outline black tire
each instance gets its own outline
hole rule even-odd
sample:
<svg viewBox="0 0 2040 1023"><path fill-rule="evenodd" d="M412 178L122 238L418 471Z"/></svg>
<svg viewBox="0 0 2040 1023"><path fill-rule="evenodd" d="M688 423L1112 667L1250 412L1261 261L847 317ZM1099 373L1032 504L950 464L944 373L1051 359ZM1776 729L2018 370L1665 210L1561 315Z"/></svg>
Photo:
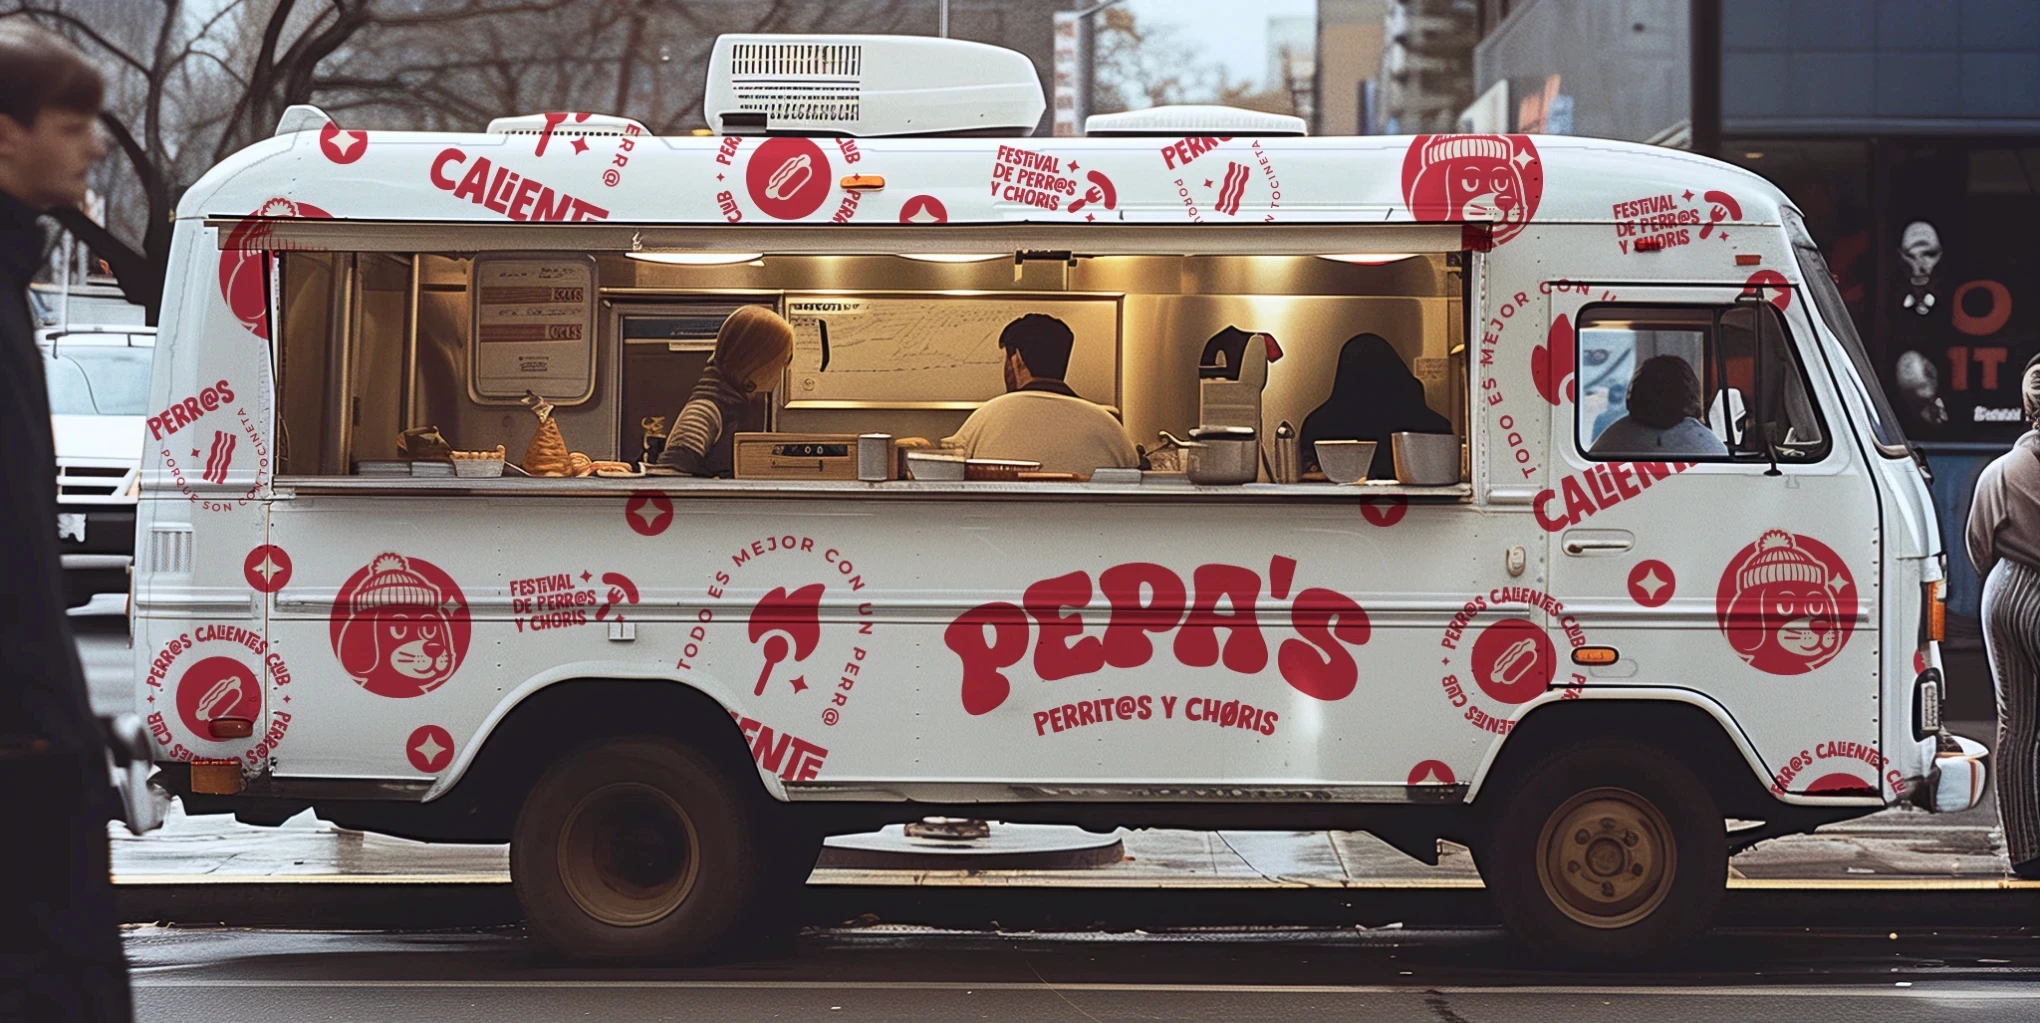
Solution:
<svg viewBox="0 0 2040 1023"><path fill-rule="evenodd" d="M531 935L552 950L574 958L617 960L699 960L730 947L765 882L753 819L739 786L696 750L669 738L633 737L596 741L552 765L531 789L517 817L510 850L512 880Z"/></svg>
<svg viewBox="0 0 2040 1023"><path fill-rule="evenodd" d="M1555 752L1536 764L1519 782L1502 788L1477 865L1512 934L1539 958L1554 966L1587 971L1649 964L1683 948L1705 931L1724 896L1728 856L1724 817L1711 795L1692 773L1663 750L1628 741L1598 741Z"/></svg>

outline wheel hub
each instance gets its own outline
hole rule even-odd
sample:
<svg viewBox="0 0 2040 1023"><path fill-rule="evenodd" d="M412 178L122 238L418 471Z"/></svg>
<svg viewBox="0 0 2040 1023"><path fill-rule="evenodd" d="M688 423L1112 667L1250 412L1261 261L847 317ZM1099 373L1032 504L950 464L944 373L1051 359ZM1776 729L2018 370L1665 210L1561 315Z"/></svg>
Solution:
<svg viewBox="0 0 2040 1023"><path fill-rule="evenodd" d="M1587 926L1609 929L1629 926L1649 916L1668 894L1677 864L1668 822L1650 801L1626 789L1602 788L1580 793L1560 806L1548 819L1539 843L1538 875L1548 897L1567 917Z"/></svg>
<svg viewBox="0 0 2040 1023"><path fill-rule="evenodd" d="M637 783L616 783L589 792L574 806L560 832L558 864L564 888L584 912L603 923L624 927L643 926L663 919L687 899L698 872L698 840L690 818L670 796L654 787Z"/></svg>

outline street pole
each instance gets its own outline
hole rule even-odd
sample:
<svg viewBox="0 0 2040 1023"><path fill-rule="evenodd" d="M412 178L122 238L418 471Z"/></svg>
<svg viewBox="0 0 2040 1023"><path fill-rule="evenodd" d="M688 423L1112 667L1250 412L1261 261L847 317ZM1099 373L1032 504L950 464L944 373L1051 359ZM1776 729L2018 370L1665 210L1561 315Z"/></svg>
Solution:
<svg viewBox="0 0 2040 1023"><path fill-rule="evenodd" d="M938 13L938 35L942 38L949 38L949 0L939 0Z"/></svg>
<svg viewBox="0 0 2040 1023"><path fill-rule="evenodd" d="M1095 45L1096 33L1093 19L1095 15L1124 1L1122 0L1105 0L1076 12L1078 31L1075 118L1078 132L1082 132L1085 121L1092 112L1092 100L1095 75Z"/></svg>
<svg viewBox="0 0 2040 1023"><path fill-rule="evenodd" d="M1722 127L1722 0L1691 0L1689 7L1690 63L1690 151L1712 157L1720 156Z"/></svg>

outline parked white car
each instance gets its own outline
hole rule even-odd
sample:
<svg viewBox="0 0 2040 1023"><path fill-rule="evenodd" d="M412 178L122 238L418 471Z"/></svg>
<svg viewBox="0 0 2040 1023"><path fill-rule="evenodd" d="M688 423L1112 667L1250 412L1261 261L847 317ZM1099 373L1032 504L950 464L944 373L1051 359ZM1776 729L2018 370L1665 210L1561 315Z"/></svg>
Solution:
<svg viewBox="0 0 2040 1023"><path fill-rule="evenodd" d="M82 606L99 594L127 594L133 560L138 473L143 447L143 425L155 345L154 328L121 325L48 330L38 334L50 400L58 479L58 529L69 607Z"/></svg>

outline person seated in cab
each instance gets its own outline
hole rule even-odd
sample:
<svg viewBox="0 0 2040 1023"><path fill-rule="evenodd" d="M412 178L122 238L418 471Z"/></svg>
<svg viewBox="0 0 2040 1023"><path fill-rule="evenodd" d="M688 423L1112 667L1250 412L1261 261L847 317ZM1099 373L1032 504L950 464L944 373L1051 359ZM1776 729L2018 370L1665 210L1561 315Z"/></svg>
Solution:
<svg viewBox="0 0 2040 1023"><path fill-rule="evenodd" d="M1657 355L1642 361L1628 385L1626 414L1609 425L1592 444L1589 453L1592 457L1658 461L1675 459L1726 458L1729 453L1723 442L1699 418L1703 407L1700 382L1689 362L1675 355Z"/></svg>
<svg viewBox="0 0 2040 1023"><path fill-rule="evenodd" d="M1087 475L1100 468L1134 468L1139 459L1120 422L1108 410L1077 395L1064 381L1074 344L1073 331L1061 320L1044 314L1027 314L1006 325L999 338L1007 393L992 399L971 414L956 434L942 441L942 447L963 450L965 457L1038 461L1042 471Z"/></svg>
<svg viewBox="0 0 2040 1023"><path fill-rule="evenodd" d="M1306 471L1319 468L1315 445L1320 440L1354 440L1378 442L1367 478L1395 480L1392 435L1399 432L1441 434L1454 433L1449 419L1428 407L1423 386L1388 340L1375 333L1360 333L1349 338L1341 348L1330 393L1324 402L1304 419L1299 436L1301 461Z"/></svg>
<svg viewBox="0 0 2040 1023"><path fill-rule="evenodd" d="M771 391L792 359L793 329L787 321L764 306L746 305L733 312L720 326L711 358L669 431L657 468L693 476L727 476L733 471L733 437L755 394Z"/></svg>

